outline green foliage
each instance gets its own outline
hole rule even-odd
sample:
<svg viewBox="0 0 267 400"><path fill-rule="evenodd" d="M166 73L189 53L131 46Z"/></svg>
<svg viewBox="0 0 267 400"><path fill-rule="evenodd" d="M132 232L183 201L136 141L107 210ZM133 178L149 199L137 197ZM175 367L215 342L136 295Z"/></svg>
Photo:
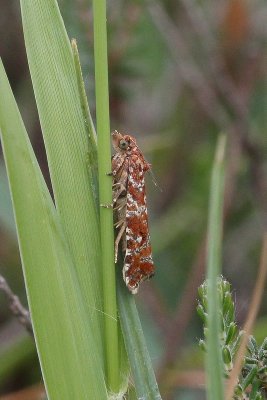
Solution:
<svg viewBox="0 0 267 400"><path fill-rule="evenodd" d="M233 366L233 360L242 336L242 332L238 332L238 328L235 322L235 312L229 283L221 277L217 279L217 287L216 289L219 296L221 313L220 311L220 347L222 355L224 372L224 376L228 378ZM207 318L208 320L208 312L207 305L208 307L207 290L207 282L205 281L199 288L198 290L200 301L197 307L197 311L204 325L204 329L205 341L201 340L200 343L201 348L206 349L206 339L208 335Z"/></svg>
<svg viewBox="0 0 267 400"><path fill-rule="evenodd" d="M96 32L95 36L96 78L98 137L98 155L96 145L96 136L86 97L76 43L70 44L55 0L44 3L40 0L30 6L27 1L21 0L21 4L26 47L30 69L48 160L55 200L54 204L40 170L2 65L0 69L0 120L1 136L17 228L31 317L44 381L49 399L71 399L104 398L121 399L127 388L129 370L117 316L114 263L113 225L112 210L101 208L99 221L98 201L105 204L111 202L111 179L106 174L111 168L107 78L107 64L105 3L96 3L94 8ZM142 351L132 365L133 370L142 370L144 374L134 374L137 393L142 386L144 398L151 399L160 397L139 322L138 328L138 340L142 342ZM130 302L124 301L121 320L125 338L132 334L128 328L130 321L139 321L133 297ZM41 63L42 54L46 54L46 64ZM97 184L97 169L99 173L99 200ZM132 342L126 341L130 355ZM125 299L132 296L124 292ZM103 99L106 107L104 114Z"/></svg>
<svg viewBox="0 0 267 400"><path fill-rule="evenodd" d="M234 400L241 400L245 399L254 400L262 400L266 399L266 394L265 390L267 379L267 337L263 342L261 346L258 346L254 337L250 336L247 348L247 355L245 356L241 374L240 374L238 383L235 390ZM221 308L220 317L221 324L220 337L220 350L222 354L224 376L228 379L233 367L233 363L243 332L238 329L235 319L235 306L232 298L231 287L228 281L221 277L217 281L217 291L219 296ZM199 343L200 347L205 351L207 346L206 339L208 336L208 329L207 325L208 313L207 282L205 281L199 288L198 292L200 300L197 307L197 311L204 325L204 340L200 339Z"/></svg>
<svg viewBox="0 0 267 400"><path fill-rule="evenodd" d="M197 367L201 368L199 350L195 350L195 337L199 335L200 324L194 312L196 289L203 275L204 257L202 250L206 232L210 177L217 134L221 131L229 132L226 156L227 166L225 191L223 258L223 270L239 295L237 307L243 309L243 303L247 303L257 271L253 266L258 258L266 206L266 158L267 142L265 136L267 120L266 105L266 30L263 22L267 4L262 1L249 2L235 1L216 2L187 0L137 1L108 1L109 80L111 127L134 135L149 162L161 190L154 187L148 175L146 181L150 230L154 261L157 268L152 282L144 283L136 299L154 363L159 367L160 386L172 397L178 400L203 398L204 385L202 380L197 394L192 386L193 378L187 384L178 376L181 371L188 374ZM57 0L69 35L62 28L62 22L52 30L48 20L44 30L41 13L31 17L32 23L36 22L27 54L43 49L40 58L31 59L32 74L48 85L45 103L52 118L57 120L50 133L61 142L57 147L59 158L51 156L50 139L45 138L46 146L50 146L49 170L65 169L61 155L66 148L66 136L74 138L67 159L70 167L62 189L70 199L77 196L73 202L75 215L84 213L86 228L73 230L77 246L85 260L79 264L73 263L77 272L81 296L86 299L86 315L97 329L100 346L105 349L103 325L106 317L103 311L102 283L103 279L100 259L94 263L94 248L100 247L99 216L90 218L89 205L85 204L92 189L97 199L98 186L91 177L98 176L90 139L83 90L77 57L73 53L74 67L70 59L69 38L77 38L86 88L93 120L95 116L93 65L93 15L90 1ZM1 44L1 56L37 158L46 181L50 181L34 98L27 68L18 1L2 0L0 28ZM26 307L26 298L18 249L4 175L3 162L0 169L0 270ZM20 370L15 369L15 361L13 371L10 363L9 374L5 380L0 379L0 397L7 392L33 383L32 374L36 366L24 364ZM12 346L5 333L13 319L0 292L0 346ZM77 154L82 159L81 166L90 190L76 181ZM58 106L54 96L64 88L62 100L75 105L70 118L68 108ZM261 325L257 336L257 321L254 334L260 344L266 335L266 323ZM26 0L25 4L35 8L38 3L50 8L52 0L32 1ZM265 291L259 316L260 322L266 317L267 304ZM61 43L55 62L51 71L51 50L54 54L55 43ZM88 145L76 152L79 135L86 138ZM131 312L127 310L118 319L129 318ZM119 344L119 356L125 359L123 347ZM96 286L100 288L96 300L92 294ZM6 353L1 354L1 366L7 365L4 358ZM127 367L120 369L128 379ZM64 68L61 56L71 68ZM50 12L50 18L55 22L55 12ZM91 286L89 275L96 276ZM24 29L27 35L24 7ZM50 78L56 74L56 78L52 85ZM72 90L65 91L69 81ZM119 342L123 340L119 327ZM44 48L41 41L45 41L49 44ZM43 78L47 68L48 80ZM100 214L97 200L96 213ZM38 100L38 109L43 108ZM43 33L40 39L38 29ZM95 233L92 243L90 238Z"/></svg>
<svg viewBox="0 0 267 400"><path fill-rule="evenodd" d="M8 174L17 228L21 254L34 332L44 380L49 398L87 398L88 394L106 397L106 390L101 365L101 360L91 324L87 316L85 304L77 277L73 262L73 256L68 245L62 225L42 176L23 124L2 65L0 65L0 84L4 95L0 99L0 114L1 138Z"/></svg>

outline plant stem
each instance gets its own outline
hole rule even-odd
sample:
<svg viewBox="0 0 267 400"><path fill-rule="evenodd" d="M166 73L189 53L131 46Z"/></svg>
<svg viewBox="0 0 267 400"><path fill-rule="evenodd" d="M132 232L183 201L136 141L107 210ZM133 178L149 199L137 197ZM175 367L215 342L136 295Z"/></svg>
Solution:
<svg viewBox="0 0 267 400"><path fill-rule="evenodd" d="M207 267L208 297L208 318L207 325L208 329L207 336L207 396L208 400L223 400L223 378L222 357L220 343L220 335L221 329L220 325L221 319L221 314L219 296L217 288L217 279L221 271L221 252L222 230L223 190L224 192L224 157L226 137L222 134L218 140L215 158L212 172L210 198L209 210L208 233L208 263Z"/></svg>
<svg viewBox="0 0 267 400"><path fill-rule="evenodd" d="M94 26L94 45L95 67L96 107L96 113L98 140L99 184L99 196L100 204L112 204L112 183L111 178L107 175L111 170L110 133L109 110L108 75L107 46L106 7L106 0L93 0ZM107 385L109 390L116 393L119 389L119 362L118 339L117 307L116 300L116 291L114 259L113 213L111 209L100 207L100 218L102 261L103 287L105 326L106 369Z"/></svg>

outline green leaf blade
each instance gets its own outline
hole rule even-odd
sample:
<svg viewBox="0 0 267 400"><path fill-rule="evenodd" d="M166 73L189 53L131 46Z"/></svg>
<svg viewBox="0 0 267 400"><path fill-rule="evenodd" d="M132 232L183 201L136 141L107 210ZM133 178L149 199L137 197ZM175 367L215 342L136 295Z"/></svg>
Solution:
<svg viewBox="0 0 267 400"><path fill-rule="evenodd" d="M86 310L81 295L80 286L74 268L70 252L51 198L42 176L13 96L2 64L0 64L0 123L1 137L8 174L16 222L23 268L36 342L47 392L49 399L81 399L96 398L103 399L107 397L100 357L95 342L91 326L86 315Z"/></svg>
<svg viewBox="0 0 267 400"><path fill-rule="evenodd" d="M102 339L100 327L103 318L101 313L95 310L102 310L102 277L100 265L100 243L98 206L96 202L97 193L93 177L88 164L88 155L90 151L90 143L81 106L72 51L62 19L56 1L52 0L31 2L27 0L21 0L21 4L24 34L29 65L45 144L56 205L69 244L87 308L87 313L90 318L99 348L102 349Z"/></svg>

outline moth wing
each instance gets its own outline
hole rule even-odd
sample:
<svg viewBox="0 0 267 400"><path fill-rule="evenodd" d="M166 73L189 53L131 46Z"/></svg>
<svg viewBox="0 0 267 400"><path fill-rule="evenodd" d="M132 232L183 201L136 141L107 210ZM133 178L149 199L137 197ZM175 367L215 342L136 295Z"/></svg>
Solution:
<svg viewBox="0 0 267 400"><path fill-rule="evenodd" d="M132 157L129 162L128 176L127 193L126 218L126 252L123 273L126 284L132 293L136 293L138 289L140 282L149 278L154 274L154 265L152 260L150 238L148 226L148 218L146 200L145 185L144 174L146 170L146 164L137 157Z"/></svg>

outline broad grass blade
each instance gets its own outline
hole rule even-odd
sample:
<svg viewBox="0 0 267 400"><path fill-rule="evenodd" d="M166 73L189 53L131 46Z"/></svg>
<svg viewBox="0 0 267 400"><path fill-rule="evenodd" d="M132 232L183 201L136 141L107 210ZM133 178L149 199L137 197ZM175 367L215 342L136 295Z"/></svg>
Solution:
<svg viewBox="0 0 267 400"><path fill-rule="evenodd" d="M44 379L49 399L79 400L107 398L100 356L94 338L91 325L88 319L85 305L73 263L73 257L64 234L60 221L38 165L2 65L0 63L0 122L1 136L15 216L20 249L27 292L37 347Z"/></svg>
<svg viewBox="0 0 267 400"><path fill-rule="evenodd" d="M65 235L69 244L80 284L87 309L87 314L90 319L99 349L102 348L102 339L100 326L102 322L102 280L100 262L99 212L96 200L97 194L88 156L92 149L92 138L89 138L81 105L73 56L70 44L56 0L39 0L33 1L21 0L22 17L26 48L32 81L40 119L47 155L56 205Z"/></svg>

